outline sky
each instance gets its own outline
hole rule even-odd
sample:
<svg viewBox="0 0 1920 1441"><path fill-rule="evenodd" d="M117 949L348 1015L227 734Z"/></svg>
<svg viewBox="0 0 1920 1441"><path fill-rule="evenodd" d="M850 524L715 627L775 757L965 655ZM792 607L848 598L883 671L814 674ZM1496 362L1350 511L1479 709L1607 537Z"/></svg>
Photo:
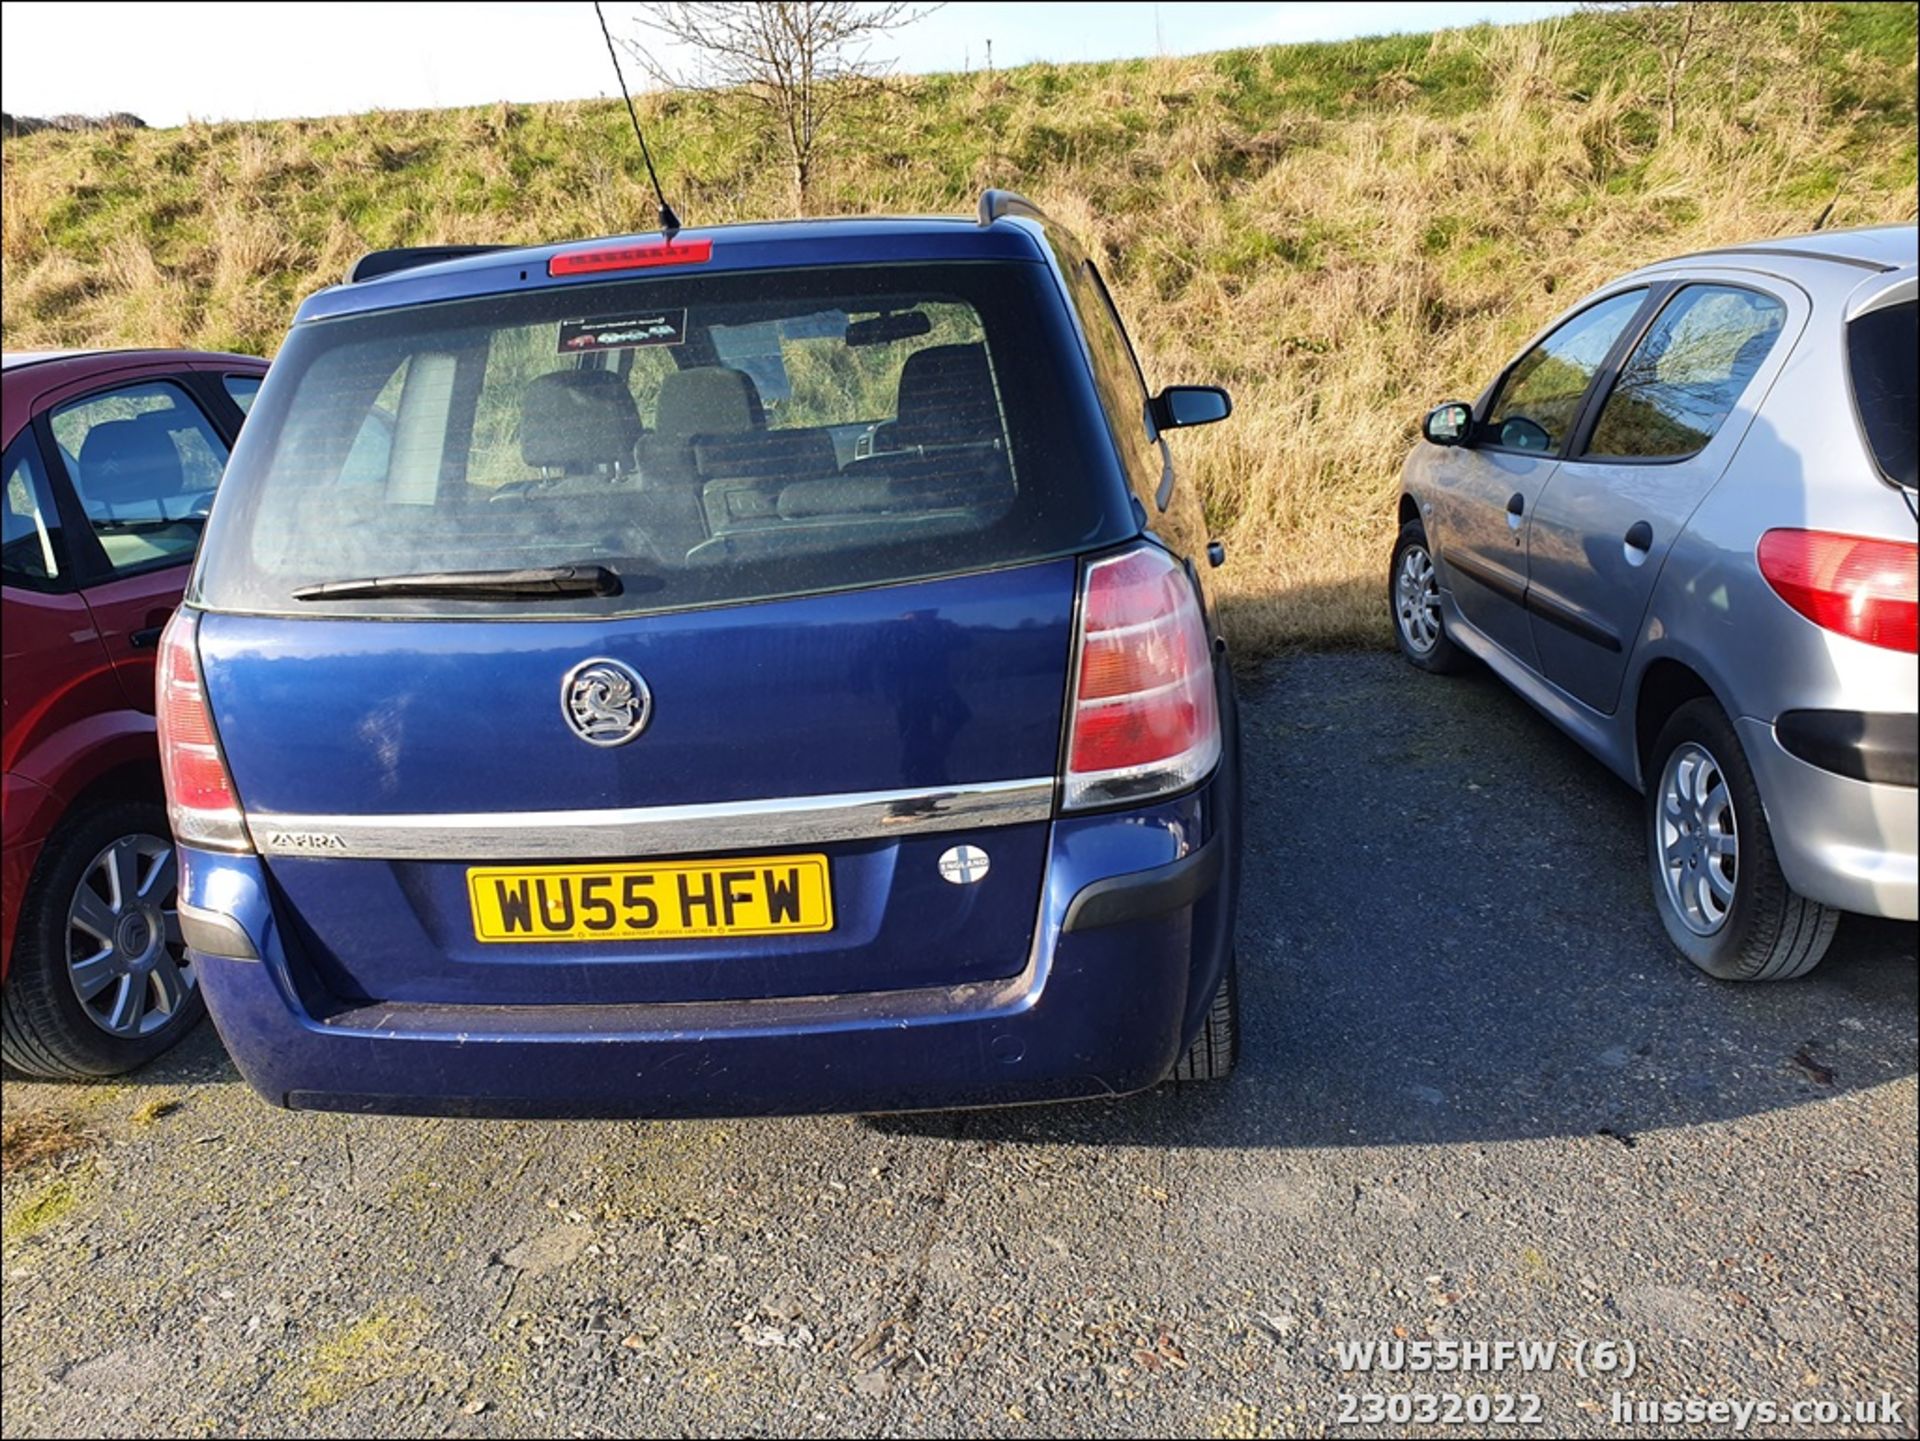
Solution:
<svg viewBox="0 0 1920 1441"><path fill-rule="evenodd" d="M242 120L608 96L617 92L589 0L440 3L57 3L53 0L5 0L0 6L0 106L14 115L133 113L154 126L175 126L189 119ZM994 65L1133 57L1453 27L1486 20L1513 23L1571 11L1573 3L1369 0L1311 3L1035 3L951 3L883 41L874 54L895 56L900 70L913 73L984 68L990 39ZM614 0L605 7L615 33L632 32L635 6ZM48 64L49 55L84 56L84 64Z"/></svg>

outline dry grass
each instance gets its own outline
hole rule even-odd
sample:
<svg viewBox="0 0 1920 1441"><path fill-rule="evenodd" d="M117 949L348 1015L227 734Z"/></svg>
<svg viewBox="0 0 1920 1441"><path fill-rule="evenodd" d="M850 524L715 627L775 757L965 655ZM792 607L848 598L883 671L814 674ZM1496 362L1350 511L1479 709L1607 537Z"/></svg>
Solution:
<svg viewBox="0 0 1920 1441"><path fill-rule="evenodd" d="M1677 250L1809 229L1831 202L1831 226L1910 220L1916 210L1914 7L1742 6L1740 58L1703 57L1691 70L1679 127L1665 136L1654 61L1590 15L1537 25L1206 56L908 79L829 161L814 208L825 213L968 211L985 183L1023 188L1100 255L1156 382L1220 380L1235 392L1234 420L1176 441L1183 477L1200 488L1231 560L1218 574L1229 624L1244 653L1385 639L1379 592L1400 461L1426 406L1476 390L1525 335L1605 277ZM4 147L4 329L6 345L187 343L271 352L298 296L333 280L367 247L440 241L540 240L632 230L651 216L619 102L573 102L109 134L37 134ZM782 213L785 176L771 151L700 98L648 96L641 106L682 214L712 222Z"/></svg>
<svg viewBox="0 0 1920 1441"><path fill-rule="evenodd" d="M35 1110L7 1117L0 1125L0 1173L9 1176L56 1161L90 1147L94 1142L94 1136L73 1117L59 1112Z"/></svg>

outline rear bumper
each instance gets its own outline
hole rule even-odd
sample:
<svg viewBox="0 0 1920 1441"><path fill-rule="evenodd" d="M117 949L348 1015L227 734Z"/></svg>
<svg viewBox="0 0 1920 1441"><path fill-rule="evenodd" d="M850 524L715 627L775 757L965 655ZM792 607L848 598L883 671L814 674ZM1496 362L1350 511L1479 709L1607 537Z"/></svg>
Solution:
<svg viewBox="0 0 1920 1441"><path fill-rule="evenodd" d="M1781 735L1771 723L1743 717L1737 727L1760 788L1775 849L1787 881L1796 891L1823 904L1854 912L1903 920L1920 918L1920 789L1907 785L1859 779L1799 757L1782 742L1789 740L1801 751L1811 750L1836 764L1845 764L1849 750L1813 746L1804 734ZM1855 757L1861 767L1871 764L1879 774L1891 764L1885 744Z"/></svg>
<svg viewBox="0 0 1920 1441"><path fill-rule="evenodd" d="M1039 921L1025 969L1003 980L946 987L789 999L626 1006L337 1005L316 992L274 916L258 860L186 851L183 902L236 920L261 960L194 952L201 987L223 1039L248 1082L269 1102L299 1108L444 1115L680 1117L944 1108L1111 1095L1142 1089L1162 1079L1190 1040L1231 951L1235 827L1216 823L1216 780L1192 795L1151 809L1055 822ZM1073 906L1090 889L1100 904Z"/></svg>

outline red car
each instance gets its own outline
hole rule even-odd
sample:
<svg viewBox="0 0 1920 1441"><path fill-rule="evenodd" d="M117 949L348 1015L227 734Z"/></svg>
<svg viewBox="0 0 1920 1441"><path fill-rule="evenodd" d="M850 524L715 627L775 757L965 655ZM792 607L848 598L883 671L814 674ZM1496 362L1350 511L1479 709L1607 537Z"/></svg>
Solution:
<svg viewBox="0 0 1920 1441"><path fill-rule="evenodd" d="M1 802L0 1059L16 1071L48 1077L100 1076L130 1069L160 1053L192 1027L204 1010L181 940L175 909L176 869L161 788L154 723L154 654L162 627L180 599L209 503L267 362L239 355L152 350L5 355L0 365L0 438L4 438L3 665L0 672L4 790Z"/></svg>

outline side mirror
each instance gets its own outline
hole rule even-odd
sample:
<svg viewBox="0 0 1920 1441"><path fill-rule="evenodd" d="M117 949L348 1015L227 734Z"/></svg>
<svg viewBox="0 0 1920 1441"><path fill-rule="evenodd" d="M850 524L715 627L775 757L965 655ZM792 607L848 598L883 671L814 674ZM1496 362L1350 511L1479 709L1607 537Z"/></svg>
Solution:
<svg viewBox="0 0 1920 1441"><path fill-rule="evenodd" d="M1428 442L1442 446L1459 446L1467 443L1473 423L1472 407L1464 402L1447 402L1427 413L1422 424L1422 434Z"/></svg>
<svg viewBox="0 0 1920 1441"><path fill-rule="evenodd" d="M1168 386L1148 402L1149 413L1156 430L1160 431L1212 423L1225 419L1231 414L1233 404L1225 389L1209 386Z"/></svg>

